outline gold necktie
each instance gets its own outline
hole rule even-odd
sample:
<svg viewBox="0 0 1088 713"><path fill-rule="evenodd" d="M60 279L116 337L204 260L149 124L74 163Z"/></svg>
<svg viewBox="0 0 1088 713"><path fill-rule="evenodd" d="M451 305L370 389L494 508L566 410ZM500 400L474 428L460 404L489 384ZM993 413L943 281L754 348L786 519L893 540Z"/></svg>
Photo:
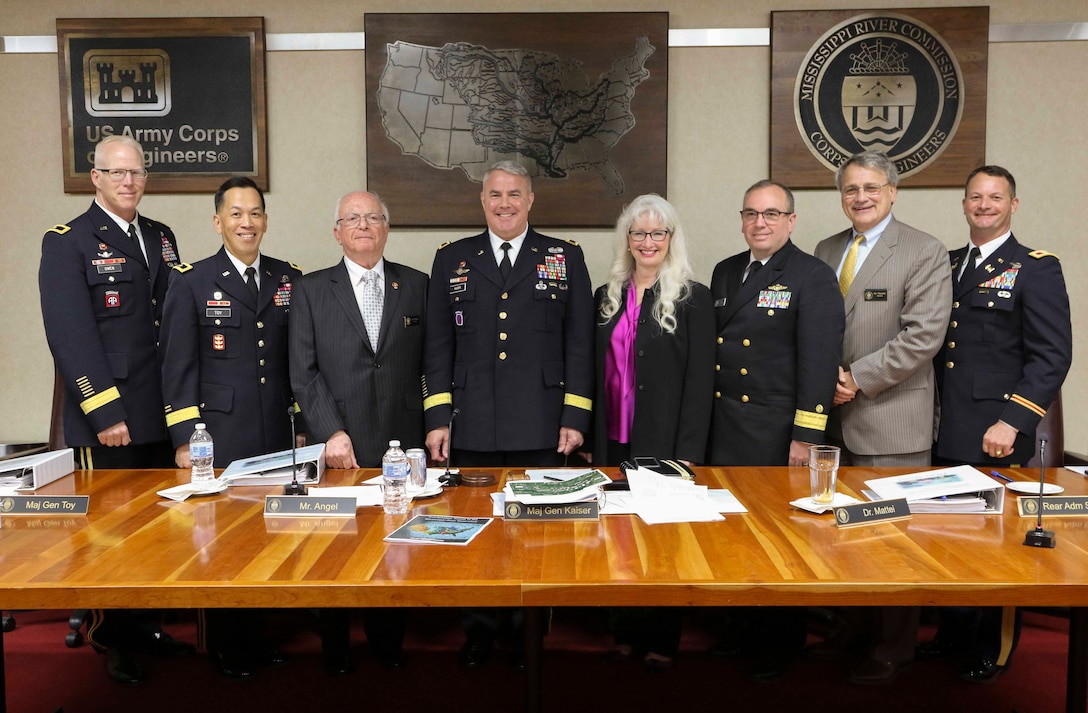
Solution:
<svg viewBox="0 0 1088 713"><path fill-rule="evenodd" d="M845 258L840 275L839 282L841 294L845 298L849 290L855 276L857 257L859 244L865 239L865 235L859 234L855 238Z"/></svg>

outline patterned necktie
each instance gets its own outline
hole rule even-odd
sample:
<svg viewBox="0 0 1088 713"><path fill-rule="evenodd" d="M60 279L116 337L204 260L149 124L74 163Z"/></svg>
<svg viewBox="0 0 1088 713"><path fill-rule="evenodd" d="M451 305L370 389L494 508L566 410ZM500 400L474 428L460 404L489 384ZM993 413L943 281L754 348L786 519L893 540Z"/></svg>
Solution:
<svg viewBox="0 0 1088 713"><path fill-rule="evenodd" d="M129 238L131 239L134 245L137 255L143 264L146 265L146 260L144 256L139 237L136 230L135 224L129 224L128 233Z"/></svg>
<svg viewBox="0 0 1088 713"><path fill-rule="evenodd" d="M976 261L980 255L980 249L977 247L972 247L965 261L962 271L959 275L958 282L962 282L968 273L973 272L976 266Z"/></svg>
<svg viewBox="0 0 1088 713"><path fill-rule="evenodd" d="M510 253L511 247L510 243L504 241L500 246L503 252L503 257L499 264L500 273L504 281L508 278L512 268L512 264L510 260Z"/></svg>
<svg viewBox="0 0 1088 713"><path fill-rule="evenodd" d="M245 275L247 286L255 304L257 302L259 291L256 278L256 269L251 266L246 268Z"/></svg>
<svg viewBox="0 0 1088 713"><path fill-rule="evenodd" d="M855 276L856 265L859 245L865 239L865 235L859 234L855 238L847 254L843 264L839 280L840 291L844 299L849 291Z"/></svg>
<svg viewBox="0 0 1088 713"><path fill-rule="evenodd" d="M362 279L363 285L363 319L369 341L372 348L376 353L382 315L382 300L381 291L378 284L378 274L372 271L365 272Z"/></svg>

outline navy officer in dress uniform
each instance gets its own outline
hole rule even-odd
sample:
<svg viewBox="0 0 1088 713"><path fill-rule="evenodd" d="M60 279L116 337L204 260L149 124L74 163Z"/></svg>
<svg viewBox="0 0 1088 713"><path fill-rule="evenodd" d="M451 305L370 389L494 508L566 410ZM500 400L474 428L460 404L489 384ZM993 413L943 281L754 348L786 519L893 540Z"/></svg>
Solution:
<svg viewBox="0 0 1088 713"><path fill-rule="evenodd" d="M514 162L502 161L486 172L480 197L487 224L485 232L439 248L430 277L424 348L424 416L427 448L435 461L448 459L452 446L454 466L562 466L567 456L581 446L591 423L594 361L594 309L589 278L581 249L576 244L542 235L527 225L534 196L528 171ZM466 615L467 641L460 654L461 663L470 669L489 659L498 625L495 616ZM455 407L459 413L451 434L448 426ZM515 664L521 663L514 627Z"/></svg>
<svg viewBox="0 0 1088 713"><path fill-rule="evenodd" d="M224 245L215 255L195 263L175 266L165 306L161 347L166 419L178 467L191 468L188 440L197 422L204 422L215 442L214 466L225 467L232 461L287 449L292 446L289 407L294 404L289 382L287 329L292 287L302 275L298 266L261 254L260 247L267 225L264 194L250 178L238 177L227 179L215 194L213 224ZM253 611L203 610L204 638L215 665L222 674L234 678L251 678L259 666L283 663L282 655L264 642L260 617Z"/></svg>
<svg viewBox="0 0 1088 713"><path fill-rule="evenodd" d="M39 278L41 304L47 340L64 387L64 443L76 451L79 469L171 467L173 459L162 412L161 366L155 353L170 267L178 262L177 242L170 228L137 212L148 178L142 146L130 137L115 134L97 144L91 174L96 199L85 213L44 233ZM152 612L91 610L87 639L97 651L106 652L107 672L117 682L137 685L146 679L135 652L146 647L168 658L192 653L191 645L172 640L159 626Z"/></svg>
<svg viewBox="0 0 1088 713"><path fill-rule="evenodd" d="M970 172L962 205L971 236L968 245L950 253L954 300L945 341L935 360L940 399L940 420L934 461L943 464L971 464L981 467L1025 465L1034 454L1037 424L1058 394L1071 365L1072 351L1070 304L1060 263L1054 254L1021 245L1012 233L1011 220L1018 207L1015 178L1001 166L983 166ZM1006 670L1019 630L1019 619L1013 607L1001 608L942 609L941 626L935 642L919 647L919 655L938 655L964 648L971 658L959 677L972 682L989 682ZM1002 627L1003 618L1014 626Z"/></svg>
<svg viewBox="0 0 1088 713"><path fill-rule="evenodd" d="M747 189L740 212L742 233L749 249L720 262L714 269L711 286L717 326L714 396L708 464L731 466L807 465L809 445L826 443L825 430L837 383L845 325L844 302L833 270L822 261L798 249L790 239L796 220L793 194L785 185L764 179ZM805 642L805 616L802 608L752 608L736 616L739 631L732 632L742 650L750 649L755 658L750 675L760 681L779 677Z"/></svg>
<svg viewBox="0 0 1088 713"><path fill-rule="evenodd" d="M825 431L837 380L845 321L843 302L833 270L792 243L791 236L796 220L792 191L778 183L764 179L747 190L741 212L742 232L750 249L720 262L714 269L711 286L718 331L714 405L709 463L717 465L744 466L785 465L806 465L809 445L825 443Z"/></svg>

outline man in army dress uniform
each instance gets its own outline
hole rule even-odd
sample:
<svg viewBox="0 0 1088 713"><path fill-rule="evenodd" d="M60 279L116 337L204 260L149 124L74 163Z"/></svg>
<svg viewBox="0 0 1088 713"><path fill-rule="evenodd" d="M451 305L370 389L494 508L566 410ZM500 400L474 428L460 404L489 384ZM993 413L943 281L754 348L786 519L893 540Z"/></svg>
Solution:
<svg viewBox="0 0 1088 713"><path fill-rule="evenodd" d="M226 180L215 193L213 224L224 245L213 257L174 267L165 306L161 345L166 418L178 468L191 468L188 440L197 422L204 422L215 442L214 465L222 468L234 461L292 447L289 408L293 403L289 381L287 329L292 287L303 274L295 265L261 254L260 247L267 225L264 194L250 178L237 177ZM203 610L205 643L219 672L231 678L252 678L259 666L283 663L283 656L264 642L262 620L256 611Z"/></svg>
<svg viewBox="0 0 1088 713"><path fill-rule="evenodd" d="M424 416L427 448L435 461L447 460L452 449L454 466L556 466L581 445L591 422L594 360L594 310L590 283L582 252L576 244L541 235L527 225L534 197L526 169L506 160L496 164L486 173L480 198L488 228L480 234L441 247L436 254L429 285L424 358ZM499 625L496 613L471 610L464 614L467 640L459 655L462 665L472 668L483 664L490 656ZM516 623L511 634L514 665L521 665L519 636ZM455 406L459 413L451 436L449 425Z"/></svg>
<svg viewBox="0 0 1088 713"><path fill-rule="evenodd" d="M128 136L109 136L97 144L91 176L96 198L86 212L65 225L56 225L43 236L39 283L45 334L64 388L64 443L76 450L79 469L172 467L172 456L163 415L160 367L156 349L170 266L178 262L177 242L170 228L137 212L148 178L142 146ZM168 658L192 653L192 647L163 633L153 612L90 610L87 639L95 649L106 653L107 672L117 682L137 685L146 679L135 652L145 648Z"/></svg>
<svg viewBox="0 0 1088 713"><path fill-rule="evenodd" d="M260 253L260 247L267 225L263 193L250 178L229 178L215 194L214 228L223 238L223 247L213 256L195 263L176 266L171 276L163 323L162 350L165 415L178 467L190 468L188 441L197 422L204 422L215 441L215 467L225 467L235 460L287 449L292 445L288 408L293 404L288 367L288 322L293 284L303 275L297 266Z"/></svg>
<svg viewBox="0 0 1088 713"><path fill-rule="evenodd" d="M963 210L971 232L968 246L950 252L953 292L951 319L942 349L934 359L940 396L940 425L934 453L938 463L975 465L980 467L1013 466L1027 463L1034 454L1037 424L1058 394L1070 367L1072 355L1070 304L1059 259L1051 253L1022 246L1011 232L1011 219L1018 207L1015 178L1000 166L983 166L972 171L966 183ZM989 682L1006 669L1020 629L1016 608L943 608L937 641L919 647L920 655L938 655L960 648L971 658L959 677L972 682Z"/></svg>

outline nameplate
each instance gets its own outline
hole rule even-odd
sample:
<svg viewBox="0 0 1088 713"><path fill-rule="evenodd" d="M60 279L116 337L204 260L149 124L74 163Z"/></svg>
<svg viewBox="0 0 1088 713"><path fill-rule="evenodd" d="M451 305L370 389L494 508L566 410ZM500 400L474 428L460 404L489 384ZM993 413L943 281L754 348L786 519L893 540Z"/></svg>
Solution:
<svg viewBox="0 0 1088 713"><path fill-rule="evenodd" d="M891 500L886 500L842 506L835 509L835 517L837 526L841 528L906 519L912 516L905 498Z"/></svg>
<svg viewBox="0 0 1088 713"><path fill-rule="evenodd" d="M15 516L35 516L65 514L70 515L84 515L88 514L89 495L72 495L70 496L3 496L0 500L0 514Z"/></svg>
<svg viewBox="0 0 1088 713"><path fill-rule="evenodd" d="M357 500L353 497L323 497L270 495L266 496L264 514L266 516L299 517L355 517L357 508Z"/></svg>
<svg viewBox="0 0 1088 713"><path fill-rule="evenodd" d="M1088 517L1088 496L1043 496L1042 501L1042 516L1047 517ZM1018 509L1020 517L1028 517L1037 518L1039 513L1039 500L1037 496L1018 498Z"/></svg>
<svg viewBox="0 0 1088 713"><path fill-rule="evenodd" d="M504 509L504 519L529 521L534 520L546 521L567 520L599 520L599 502L595 500L570 503L546 504L535 503L529 504L513 501L506 501Z"/></svg>

